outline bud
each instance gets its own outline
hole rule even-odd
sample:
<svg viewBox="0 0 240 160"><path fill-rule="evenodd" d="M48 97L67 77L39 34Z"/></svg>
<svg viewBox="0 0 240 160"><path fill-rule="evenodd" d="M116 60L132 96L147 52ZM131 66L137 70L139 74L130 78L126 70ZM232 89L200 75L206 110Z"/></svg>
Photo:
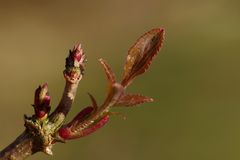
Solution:
<svg viewBox="0 0 240 160"><path fill-rule="evenodd" d="M77 44L79 45L75 45L73 49L69 51L69 55L66 59L65 69L64 73L65 77L68 81L72 83L76 83L82 77L84 70L85 54L83 53L83 49L81 48L81 44Z"/></svg>
<svg viewBox="0 0 240 160"><path fill-rule="evenodd" d="M50 101L51 99L49 95L48 88L48 84L46 83L44 84L43 85L38 87L35 91L35 96L34 103L33 108L34 106L35 114L36 118L41 119L45 119L47 115L50 111Z"/></svg>
<svg viewBox="0 0 240 160"><path fill-rule="evenodd" d="M81 59L83 55L83 51L81 47L81 44L77 44L79 45L75 45L72 51L70 51L70 55L71 55L74 61L82 63L83 61L83 59Z"/></svg>

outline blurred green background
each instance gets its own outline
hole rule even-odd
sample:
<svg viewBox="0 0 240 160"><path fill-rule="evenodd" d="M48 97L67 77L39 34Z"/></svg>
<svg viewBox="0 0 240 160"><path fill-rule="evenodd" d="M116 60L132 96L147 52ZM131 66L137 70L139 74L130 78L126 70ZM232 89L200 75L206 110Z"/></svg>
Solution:
<svg viewBox="0 0 240 160"><path fill-rule="evenodd" d="M23 130L23 114L31 115L33 111L30 105L33 101L33 94L36 87L44 82L48 82L52 99L52 107L56 106L61 96L64 85L64 80L62 74L64 67L64 61L69 49L77 42L81 42L88 58L86 74L80 85L75 103L68 119L69 120L86 105L91 103L86 93L91 92L100 103L104 98L107 86L104 73L97 59L101 57L107 60L120 79L128 48L134 43L137 38L145 32L153 28L162 27L166 28L166 37L164 46L147 73L137 78L128 91L132 93L140 93L154 98L155 102L147 104L134 108L124 108L116 110L128 115L127 121L113 115L109 124L94 134L76 141L71 141L65 144L59 144L54 147L54 156L50 157L40 153L29 158L30 160L51 159L61 160L68 159L94 160L98 159L113 160L203 160L233 160L240 159L240 83L239 64L240 36L240 1L234 0L205 0L201 1L185 0L131 0L111 1L103 0L99 1L75 0L44 0L6 1L0 0L0 71L1 75L0 92L0 125L1 129L0 142L1 149L14 140Z"/></svg>

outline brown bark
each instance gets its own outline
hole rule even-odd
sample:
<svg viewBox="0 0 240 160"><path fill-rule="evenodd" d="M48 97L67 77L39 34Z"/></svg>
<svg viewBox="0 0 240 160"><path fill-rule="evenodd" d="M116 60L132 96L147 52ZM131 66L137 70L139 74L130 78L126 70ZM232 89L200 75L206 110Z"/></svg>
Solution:
<svg viewBox="0 0 240 160"><path fill-rule="evenodd" d="M0 160L22 160L33 154L37 152L38 150L35 146L34 142L34 138L29 134L25 131L17 138L17 139L3 150L0 153Z"/></svg>

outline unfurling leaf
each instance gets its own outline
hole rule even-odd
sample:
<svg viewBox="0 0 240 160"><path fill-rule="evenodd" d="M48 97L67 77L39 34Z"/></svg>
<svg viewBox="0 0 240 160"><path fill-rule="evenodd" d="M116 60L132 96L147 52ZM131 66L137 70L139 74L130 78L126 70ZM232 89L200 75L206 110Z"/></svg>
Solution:
<svg viewBox="0 0 240 160"><path fill-rule="evenodd" d="M125 87L128 86L135 77L145 72L149 67L153 59L157 54L162 45L164 37L164 29L160 28L158 28L150 31L141 36L131 48L129 49L127 59L124 68L124 72L122 82L121 84Z"/></svg>
<svg viewBox="0 0 240 160"><path fill-rule="evenodd" d="M79 127L84 120L90 116L94 109L92 106L87 106L89 107L86 107L82 110L74 117L72 121L67 124L63 126L59 129L58 134L61 137L59 138L65 140L69 139L73 139L73 136L74 138L76 133L77 135L80 129L80 127Z"/></svg>
<svg viewBox="0 0 240 160"><path fill-rule="evenodd" d="M106 115L104 116L91 125L87 127L82 129L76 128L72 128L68 126L63 126L63 127L59 129L58 134L59 138L62 140L69 140L78 138L86 136L90 134L103 127L109 120L109 115Z"/></svg>
<svg viewBox="0 0 240 160"><path fill-rule="evenodd" d="M122 96L120 100L114 105L117 106L125 106L129 107L133 106L147 102L152 102L153 100L152 98L144 96L138 95L126 95Z"/></svg>
<svg viewBox="0 0 240 160"><path fill-rule="evenodd" d="M94 107L90 106L87 107L83 109L75 116L71 122L66 125L70 128L78 128L76 127L87 118L90 116L94 109Z"/></svg>
<svg viewBox="0 0 240 160"><path fill-rule="evenodd" d="M115 76L110 67L106 62L105 60L101 59L99 59L99 60L103 67L106 74L107 78L111 85L112 84L116 82L116 80Z"/></svg>
<svg viewBox="0 0 240 160"><path fill-rule="evenodd" d="M120 98L124 91L124 89L122 85L116 82L116 80L115 76L110 67L103 59L99 59L99 60L103 67L106 75L109 82L109 88L107 94L107 96L104 102L100 107L101 109L99 110L106 110L116 102Z"/></svg>
<svg viewBox="0 0 240 160"><path fill-rule="evenodd" d="M86 136L96 131L101 128L108 122L110 117L108 116L110 115L106 115L104 116L99 120L95 123L89 127L83 130L80 136L81 137Z"/></svg>

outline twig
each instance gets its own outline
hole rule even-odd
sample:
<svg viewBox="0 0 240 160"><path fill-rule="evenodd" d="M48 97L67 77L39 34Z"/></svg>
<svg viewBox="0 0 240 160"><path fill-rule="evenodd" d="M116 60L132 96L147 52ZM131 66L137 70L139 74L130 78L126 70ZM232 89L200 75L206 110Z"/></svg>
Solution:
<svg viewBox="0 0 240 160"><path fill-rule="evenodd" d="M130 94L126 94L126 89L135 78L137 76L144 73L149 67L153 59L157 54L163 43L164 30L160 28L156 28L146 33L138 39L134 45L129 49L124 69L123 77L121 83L117 82L114 74L109 65L102 59L99 60L104 69L108 82L109 86L106 98L102 105L98 105L94 97L90 93L89 96L92 102L90 106L86 107L73 118L73 120L66 124L63 123L70 110L76 95L79 82L82 78L85 67L84 64L86 60L80 44L75 46L70 52L68 57L66 59L64 74L66 81L64 92L59 104L54 111L50 114L50 98L48 90L48 85L44 84L38 87L35 92L35 97L33 106L34 108L34 114L29 117L25 115L24 117L26 129L14 142L0 152L0 160L22 160L33 154L41 151L49 155L52 155L52 147L57 142L66 142L67 140L76 139L90 134L102 127L108 122L111 115L119 114L110 111L112 107L124 106L129 107L137 105L146 102L152 102L153 99L145 96Z"/></svg>

